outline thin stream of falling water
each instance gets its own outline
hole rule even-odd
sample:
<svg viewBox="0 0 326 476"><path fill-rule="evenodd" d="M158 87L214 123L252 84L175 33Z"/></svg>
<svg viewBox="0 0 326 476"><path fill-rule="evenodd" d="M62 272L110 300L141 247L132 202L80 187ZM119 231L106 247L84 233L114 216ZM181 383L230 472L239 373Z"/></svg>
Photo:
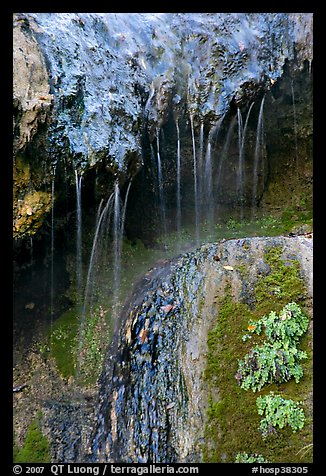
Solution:
<svg viewBox="0 0 326 476"><path fill-rule="evenodd" d="M118 323L116 318L117 318L119 310L120 289L121 281L121 267L122 245L124 230L125 219L129 193L132 181L130 180L126 193L123 205L121 208L121 201L118 183L116 181L115 190L114 218L113 222L114 230L114 259L113 282L113 314L115 330L116 332Z"/></svg>
<svg viewBox="0 0 326 476"><path fill-rule="evenodd" d="M165 200L163 186L163 179L161 162L160 151L160 146L159 137L160 131L158 128L156 132L157 146L157 155L158 177L158 184L159 190L160 206L161 216L162 226L162 230L163 234L167 234L166 223L166 213Z"/></svg>
<svg viewBox="0 0 326 476"><path fill-rule="evenodd" d="M123 235L124 229L124 225L125 221L126 211L128 200L129 193L132 182L132 179L131 179L127 188L127 189L124 202L122 217L121 223L122 223L121 232Z"/></svg>
<svg viewBox="0 0 326 476"><path fill-rule="evenodd" d="M207 220L211 233L213 229L214 216L215 210L215 201L213 183L213 174L212 151L212 147L213 141L217 139L224 117L224 116L219 119L215 125L213 125L209 132L208 137L206 154L205 161L205 168L203 177L202 182L202 197L205 197L205 205L207 208Z"/></svg>
<svg viewBox="0 0 326 476"><path fill-rule="evenodd" d="M77 298L79 303L81 303L82 297L82 219L81 196L81 188L82 176L79 177L77 170L75 170L76 188L76 204L77 208L76 233L76 267L77 289Z"/></svg>
<svg viewBox="0 0 326 476"><path fill-rule="evenodd" d="M210 227L211 228L213 224L214 210L213 184L212 179L212 169L211 146L211 141L209 137L208 141L206 154L205 167L205 183L206 187L205 194L206 198L207 214L207 220Z"/></svg>
<svg viewBox="0 0 326 476"><path fill-rule="evenodd" d="M242 146L244 142L243 139L243 125L241 112L239 107L237 110L238 126L238 140L239 158L237 178L237 192L239 196L240 206L240 220L244 219L243 218L243 176L244 163L243 162L244 159L243 154L243 148Z"/></svg>
<svg viewBox="0 0 326 476"><path fill-rule="evenodd" d="M215 194L216 199L215 204L216 216L218 217L221 204L223 201L223 196L220 190L223 176L224 169L224 165L228 155L229 147L235 124L237 119L236 114L231 120L228 129L222 150L219 157L219 161L217 169L215 173L216 180L215 178L214 182Z"/></svg>
<svg viewBox="0 0 326 476"><path fill-rule="evenodd" d="M221 154L218 167L216 181L215 179L215 184L217 193L218 193L222 178L223 166L227 157L228 152L231 138L233 131L237 118L238 117L234 116L231 121L229 127L224 144Z"/></svg>
<svg viewBox="0 0 326 476"><path fill-rule="evenodd" d="M250 115L252 109L254 104L254 101L253 101L250 106L246 117L245 124L243 129L242 138L242 142L241 147L244 155L244 153L245 140L247 128Z"/></svg>
<svg viewBox="0 0 326 476"><path fill-rule="evenodd" d="M262 178L261 181L264 189L265 181L265 153L264 134L264 122L262 118L261 129L261 176Z"/></svg>
<svg viewBox="0 0 326 476"><path fill-rule="evenodd" d="M199 158L197 166L198 166L197 176L198 196L197 194L198 203L197 207L198 219L198 224L200 224L202 219L202 208L203 206L202 199L204 196L204 191L205 187L204 180L204 122L202 118L200 122L199 139Z"/></svg>
<svg viewBox="0 0 326 476"><path fill-rule="evenodd" d="M51 318L50 325L50 349L52 349L52 338L54 310L54 214L55 192L55 176L56 168L53 166L53 170L51 186L51 208L52 206L51 213L51 257L50 292L50 320Z"/></svg>
<svg viewBox="0 0 326 476"><path fill-rule="evenodd" d="M114 195L114 191L109 197L103 210L101 212L103 201L101 200L98 210L97 215L96 227L93 241L87 276L84 296L84 300L82 312L80 317L79 332L79 343L76 376L77 382L80 378L81 374L81 370L83 347L83 337L86 320L86 317L88 306L90 287L92 287L92 294L95 286L96 260L96 253L99 240L100 232L102 223L109 209L112 202Z"/></svg>
<svg viewBox="0 0 326 476"><path fill-rule="evenodd" d="M107 213L114 198L114 192L112 192L107 201L105 206L102 211L100 211L102 206L102 200L98 208L96 227L92 247L87 276L84 296L83 317L85 317L87 304L88 304L89 293L89 289L91 281L93 270L95 264L95 260L97 248L98 240L102 223L104 217Z"/></svg>
<svg viewBox="0 0 326 476"><path fill-rule="evenodd" d="M191 133L192 137L193 157L193 164L194 186L194 193L195 213L195 217L196 237L196 241L198 244L199 240L199 223L198 202L197 180L197 167L196 152L195 141L194 130L193 117L194 116L190 115Z"/></svg>
<svg viewBox="0 0 326 476"><path fill-rule="evenodd" d="M299 179L299 168L298 149L297 130L297 122L296 111L295 100L294 89L293 80L291 80L291 87L292 99L293 115L294 135L295 144L296 160L296 171L297 179Z"/></svg>
<svg viewBox="0 0 326 476"><path fill-rule="evenodd" d="M254 217L254 213L257 205L257 199L258 177L258 172L259 162L261 159L261 169L263 169L264 156L263 133L263 110L265 98L265 95L264 95L261 102L258 120L257 126L256 139L255 153L254 157L253 178L252 204L252 218Z"/></svg>
<svg viewBox="0 0 326 476"><path fill-rule="evenodd" d="M118 286L119 276L119 268L120 246L120 229L121 209L121 205L119 185L118 180L116 180L114 188L114 203L113 226L113 259L114 257L113 264L113 279L114 301L117 299L116 292Z"/></svg>
<svg viewBox="0 0 326 476"><path fill-rule="evenodd" d="M105 266L109 260L106 251L106 245L112 231L112 245L111 249L112 255L112 288L113 292L112 307L112 316L115 321L117 316L120 292L121 260L123 234L127 203L129 192L131 185L131 180L128 186L123 207L121 199L118 180L115 181L114 188L103 209L103 201L102 199L98 208L95 231L89 264L84 295L84 301L79 331L79 357L77 367L77 377L80 378L81 364L81 357L83 349L83 336L88 312L92 310L95 288L97 277L98 268Z"/></svg>
<svg viewBox="0 0 326 476"><path fill-rule="evenodd" d="M96 274L97 269L95 265L90 269L91 268L88 269L87 280L85 289L84 294L83 309L83 313L85 314L85 310L87 306L88 302L87 301L87 295L86 291L88 291L89 301L89 308L92 309L95 292ZM96 217L95 226L95 230L97 230L101 216L103 210L102 209L103 204L105 199L101 199L97 212ZM95 262L95 259L97 255L96 251L93 257ZM88 290L89 285L89 281L90 283L91 288L92 289ZM93 249L92 247L92 251L93 253ZM93 244L94 246L94 241Z"/></svg>
<svg viewBox="0 0 326 476"><path fill-rule="evenodd" d="M243 220L243 216L244 212L243 213L244 201L244 187L246 179L245 168L245 140L247 128L251 111L255 102L252 102L247 113L247 114L244 126L243 126L241 113L239 108L238 111L238 117L239 139L239 171L238 176L237 189L239 193L240 199L240 219Z"/></svg>
<svg viewBox="0 0 326 476"><path fill-rule="evenodd" d="M312 61L310 58L308 61L308 73L311 74L312 72Z"/></svg>
<svg viewBox="0 0 326 476"><path fill-rule="evenodd" d="M177 210L176 211L176 226L177 232L179 235L181 228L181 186L180 182L181 170L181 154L180 133L179 128L178 119L176 119L177 139L177 187L176 206Z"/></svg>

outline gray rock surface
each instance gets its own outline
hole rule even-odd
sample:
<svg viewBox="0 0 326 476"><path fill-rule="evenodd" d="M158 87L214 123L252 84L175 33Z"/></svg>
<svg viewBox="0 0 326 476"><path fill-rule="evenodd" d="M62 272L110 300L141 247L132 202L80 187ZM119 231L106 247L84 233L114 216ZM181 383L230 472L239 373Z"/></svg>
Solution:
<svg viewBox="0 0 326 476"><path fill-rule="evenodd" d="M296 60L299 69L305 60L312 61L312 14L258 13L164 13L160 14L130 13L85 14L81 13L30 13L16 15L14 27L14 83L21 91L14 96L19 108L27 108L22 90L29 90L29 111L32 103L42 101L43 107L49 108L53 97L53 120L49 134L56 157L63 151L73 156L75 162L82 167L89 167L104 157L113 169L123 170L130 154L136 154L141 163L140 129L146 117L152 133L165 122L171 109L178 115L182 109L196 117L197 122L208 116L214 122L227 111L232 100L238 103L246 102L261 89L268 89L282 75L285 62ZM33 136L24 132L25 123L16 118L17 125L26 141ZM23 77L20 56L26 57L33 53L37 61L25 61Z"/></svg>
<svg viewBox="0 0 326 476"><path fill-rule="evenodd" d="M118 351L108 362L100 393L101 403L96 431L92 444L92 461L125 462L200 462L208 402L207 385L203 378L206 365L208 331L216 324L216 297L223 299L227 282L230 287L228 291L236 301L243 301L255 286L265 252L271 247L282 247L282 260L295 259L300 263L302 276L307 290L307 304L311 318L312 278L312 235L291 237L249 238L238 240L229 240L203 246L195 252L187 254L174 265L166 276L154 280L147 289L142 303L131 310L122 332ZM240 265L246 268L246 277L240 272Z"/></svg>

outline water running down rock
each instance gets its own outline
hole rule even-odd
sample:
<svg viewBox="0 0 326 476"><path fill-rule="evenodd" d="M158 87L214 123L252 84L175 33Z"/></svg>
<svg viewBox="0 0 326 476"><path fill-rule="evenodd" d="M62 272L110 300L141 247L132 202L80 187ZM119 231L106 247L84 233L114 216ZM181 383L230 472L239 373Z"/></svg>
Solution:
<svg viewBox="0 0 326 476"><path fill-rule="evenodd" d="M256 238L226 241L218 244L207 245L171 264L167 271L163 268L142 288L137 289L138 298L144 296L142 303L124 310L125 322L121 331L119 346L116 354L111 355L101 383L101 401L96 432L91 446L92 452L91 461L137 463L160 462L200 462L202 458L205 425L207 417L204 410L207 406L208 392L204 374L207 351L207 333L217 318L219 311L215 304L217 295L222 300L227 285L231 287L233 296L240 302L249 299L250 289L260 278L265 251L281 246L283 259L298 259L308 294L311 298L312 280L312 239L303 236L292 238L281 237L273 238ZM241 274L245 262L248 275Z"/></svg>
<svg viewBox="0 0 326 476"><path fill-rule="evenodd" d="M15 393L17 440L22 446L30 418L40 410L43 414L42 427L50 441L53 462L197 462L214 457L214 439L207 435L208 413L219 409L216 391L211 402L203 382L209 331L219 310L214 299L222 299L226 282L231 283L232 295L239 301L252 298L248 288L269 270L263 258L265 247L282 246L285 260L298 259L308 292L303 299L309 312L312 293L310 280L312 248L309 237L249 238L204 245L172 262L170 257L208 241L215 241L240 225L253 224L261 217L266 220L266 234L271 233L281 213L290 213L296 225L310 223L312 110L311 105L312 49L312 14L259 13L205 14L91 14L23 13L14 15L14 228L17 277L32 276L31 284L17 279L17 320L15 324L15 388L26 381L26 391ZM85 357L104 355L103 342L99 351L98 337L105 338L108 356L100 383L99 404L96 400L97 386L81 379ZM135 250L139 250L143 274L146 252L153 253L156 263L130 295L138 276ZM67 351L59 358L70 363L70 372L64 374L54 355L60 346ZM73 319L60 322L59 314L75 305L79 307ZM51 320L50 347L45 339L47 319ZM218 461L233 460L235 455L222 451ZM304 393L310 413L311 388ZM301 439L309 446L310 426ZM32 382L44 383L44 396ZM70 293L69 302L60 308L63 297ZM97 376L102 367L86 369ZM27 370L25 362L34 362Z"/></svg>

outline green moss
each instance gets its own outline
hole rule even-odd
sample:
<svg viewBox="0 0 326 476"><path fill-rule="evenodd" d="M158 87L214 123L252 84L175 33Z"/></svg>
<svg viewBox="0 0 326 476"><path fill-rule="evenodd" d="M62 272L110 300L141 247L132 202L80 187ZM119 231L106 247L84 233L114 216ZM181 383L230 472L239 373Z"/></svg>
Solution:
<svg viewBox="0 0 326 476"><path fill-rule="evenodd" d="M264 260L270 267L270 273L257 281L255 289L256 307L257 314L261 316L272 311L278 312L288 303L293 301L299 304L303 302L306 296L303 280L300 275L300 265L298 261L294 259L287 259L285 263L282 258L282 247L271 247L265 254Z"/></svg>
<svg viewBox="0 0 326 476"><path fill-rule="evenodd" d="M245 264L241 264L241 263L237 266L237 270L240 274L242 278L243 278L247 276L249 271L247 266Z"/></svg>
<svg viewBox="0 0 326 476"><path fill-rule="evenodd" d="M91 314L86 316L85 320L82 324L82 311L76 307L67 311L55 321L49 340L50 356L54 359L61 376L66 379L72 376L78 379L78 383L82 385L88 385L96 382L101 373L105 356L106 350L110 337L110 326L106 311L99 305Z"/></svg>
<svg viewBox="0 0 326 476"><path fill-rule="evenodd" d="M245 391L239 387L235 378L239 361L249 352L253 345L253 338L256 344L262 342L263 336L256 336L242 341L242 336L249 324L274 310L278 313L288 302L295 301L305 304L305 295L304 284L300 276L299 264L296 260L288 259L284 262L282 258L282 248L273 247L266 251L264 259L271 269L267 276L259 275L254 290L255 306L235 301L231 294L231 287L227 286L223 299L216 299L217 324L208 334L208 349L205 376L210 395L208 403L207 422L205 429L205 443L202 449L204 462L233 462L237 453L263 454L266 460L273 462L310 462L312 457L312 431L311 398L312 381L311 334L303 337L298 347L307 353L308 358L302 362L303 376L298 384L293 380L280 384L272 383L257 392ZM306 418L306 423L303 429L294 434L287 427L278 432L277 436L272 435L265 442L259 430L260 419L257 412L256 403L257 396L268 394L271 390L295 401L303 401Z"/></svg>
<svg viewBox="0 0 326 476"><path fill-rule="evenodd" d="M20 199L19 194L23 193L23 195L28 187L29 187L31 178L30 170L30 166L23 161L22 157L16 157L13 169L13 191L14 199Z"/></svg>
<svg viewBox="0 0 326 476"><path fill-rule="evenodd" d="M24 443L22 448L14 447L14 452L13 457L14 463L48 463L51 461L50 456L50 445L48 440L43 434L41 430L40 416L39 414L32 422L29 426L26 434Z"/></svg>
<svg viewBox="0 0 326 476"><path fill-rule="evenodd" d="M241 238L244 236L276 236L284 234L288 234L292 230L304 225L312 230L312 207L300 210L294 207L285 209L281 212L271 214L265 213L253 220L244 220L238 221L234 218L229 218L225 224L217 224L212 235L208 237L208 241L216 241L222 238Z"/></svg>
<svg viewBox="0 0 326 476"><path fill-rule="evenodd" d="M81 329L79 345L78 350L79 354L78 381L79 384L88 385L95 383L101 374L105 358L107 346L110 341L110 337L112 332L111 321L107 316L108 311L102 308L102 306L97 306L87 318Z"/></svg>
<svg viewBox="0 0 326 476"><path fill-rule="evenodd" d="M55 360L58 370L63 378L67 378L71 376L75 376L76 366L76 350L78 339L78 314L75 307L67 311L56 320L49 338L50 356Z"/></svg>

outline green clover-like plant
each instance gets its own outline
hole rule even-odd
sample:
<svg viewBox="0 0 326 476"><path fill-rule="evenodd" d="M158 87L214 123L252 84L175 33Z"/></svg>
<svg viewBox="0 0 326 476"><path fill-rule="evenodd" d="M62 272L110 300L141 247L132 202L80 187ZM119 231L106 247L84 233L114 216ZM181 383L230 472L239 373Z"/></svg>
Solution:
<svg viewBox="0 0 326 476"><path fill-rule="evenodd" d="M300 406L302 402L296 402L290 399L285 399L279 395L275 395L271 391L269 395L263 396L259 396L256 401L259 415L264 415L264 418L261 420L259 428L264 438L273 433L276 433L276 427L283 428L289 425L294 433L298 430L303 428L305 421L305 416L303 410Z"/></svg>
<svg viewBox="0 0 326 476"><path fill-rule="evenodd" d="M301 360L307 358L306 352L300 350L296 347L300 338L307 330L309 321L296 303L289 303L277 314L273 311L267 316L263 316L259 321L249 321L248 331L252 334L260 334L264 331L267 338L263 344L255 346L245 355L244 359L239 360L238 370L235 377L239 385L245 390L252 389L254 392L261 389L266 384L275 382L278 383L285 382L293 378L297 384L304 373L300 364ZM246 334L245 336L250 337L250 334Z"/></svg>
<svg viewBox="0 0 326 476"><path fill-rule="evenodd" d="M249 455L248 453L244 452L240 453L237 453L235 461L235 463L265 463L269 462L265 460L263 456L256 453L252 454Z"/></svg>

